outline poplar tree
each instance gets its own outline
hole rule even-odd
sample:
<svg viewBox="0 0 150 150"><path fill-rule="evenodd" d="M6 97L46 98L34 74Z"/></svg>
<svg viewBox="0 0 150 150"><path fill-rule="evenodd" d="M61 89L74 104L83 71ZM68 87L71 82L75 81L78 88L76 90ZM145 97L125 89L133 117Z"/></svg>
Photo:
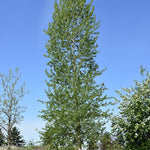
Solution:
<svg viewBox="0 0 150 150"><path fill-rule="evenodd" d="M95 60L98 50L97 51L98 46L96 42L98 37L99 32L96 30L99 28L100 22L96 20L96 16L94 15L94 11L93 0L89 3L86 2L86 0L60 0L55 2L54 6L53 21L49 25L48 30L44 32L50 37L46 44L47 52L45 56L48 60L46 73L49 79L46 81L48 89L46 91L47 96L49 100L45 102L41 101L46 105L46 109L41 111L41 118L46 121L46 125L40 133L41 139L45 145L49 145L49 149L65 149L69 150L77 149L81 149L85 146L91 147L92 150L97 149L97 144L101 134L104 129L105 122L103 119L109 116L108 110L101 109L102 107L108 105L108 101L107 95L104 95L105 88L104 83L97 84L95 78L101 75L104 70L99 71L99 67Z"/></svg>

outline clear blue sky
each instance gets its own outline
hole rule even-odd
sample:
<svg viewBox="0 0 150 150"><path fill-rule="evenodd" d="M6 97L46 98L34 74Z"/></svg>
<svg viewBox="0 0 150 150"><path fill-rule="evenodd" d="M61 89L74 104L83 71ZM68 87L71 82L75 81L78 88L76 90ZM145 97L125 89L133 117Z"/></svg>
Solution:
<svg viewBox="0 0 150 150"><path fill-rule="evenodd" d="M14 69L19 66L22 75L21 82L26 81L26 88L31 92L25 96L22 103L28 108L24 114L24 121L19 126L20 129L26 141L33 139L36 141L39 139L37 131L35 131L36 128L40 129L44 124L41 119L37 117L39 111L45 107L38 102L37 101L38 99L47 100L44 90L46 87L44 80L47 79L44 72L47 60L42 56L46 52L45 43L47 41L48 37L44 34L43 29L47 29L48 23L51 19L53 10L53 0L15 0L11 1L5 0L1 0L0 3L0 72L8 73L9 68ZM133 83L134 78L140 80L139 71L140 64L150 70L150 0L95 0L93 4L95 5L95 12L97 19L101 21L101 25L99 29L100 33L98 43L100 52L97 56L97 62L102 70L105 66L107 69L102 76L98 78L97 83L105 82L105 84L108 89L107 93L111 96L116 96L115 90L124 87L130 87Z"/></svg>

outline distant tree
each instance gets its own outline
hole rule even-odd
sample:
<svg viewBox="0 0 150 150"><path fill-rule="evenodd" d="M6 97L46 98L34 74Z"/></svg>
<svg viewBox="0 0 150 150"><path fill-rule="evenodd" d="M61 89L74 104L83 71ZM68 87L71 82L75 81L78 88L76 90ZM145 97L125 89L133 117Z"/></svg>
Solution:
<svg viewBox="0 0 150 150"><path fill-rule="evenodd" d="M24 84L20 86L20 83L18 83L19 79L20 79L21 75L22 74L18 73L18 67L15 72L15 74L10 70L9 69L9 74L7 75L0 73L0 82L1 88L3 91L3 92L0 98L0 127L6 134L6 136L8 147L10 147L10 137L11 131L14 125L22 121L23 117L21 114L21 113L25 111L25 107L20 105L19 104L19 103L22 99L26 93L25 92L25 82ZM19 87L16 86L19 84Z"/></svg>
<svg viewBox="0 0 150 150"><path fill-rule="evenodd" d="M35 147L35 143L33 139L31 140L29 140L27 144L27 146L31 148L34 147Z"/></svg>
<svg viewBox="0 0 150 150"><path fill-rule="evenodd" d="M107 95L104 94L106 89L103 83L101 84L97 84L95 78L101 75L104 70L99 71L99 67L95 60L98 46L96 43L98 36L99 21L96 21L96 16L94 15L94 11L93 0L89 3L84 0L59 0L59 2L55 1L53 17L53 22L49 24L49 27L47 31L45 31L49 38L46 46L47 50L47 54L44 56L49 59L47 64L49 68L46 72L49 79L47 82L48 89L46 92L49 101L45 102L43 101L46 105L46 109L41 111L41 118L46 121L46 125L41 134L41 139L46 145L50 145L52 149L58 149L59 146L63 149L69 149L73 150L76 146L80 150L87 142L93 149L92 144L96 145L102 132L104 129L105 122L104 118L106 118L110 115L107 109L102 109L106 106L110 104L110 100L108 99Z"/></svg>
<svg viewBox="0 0 150 150"><path fill-rule="evenodd" d="M122 100L119 107L120 113L119 115L114 117L112 121L112 126L113 130L112 130L117 137L118 135L118 139L122 139L123 144L125 148L126 149L141 150L145 150L150 148L150 76L149 72L146 72L142 66L140 70L142 77L142 81L140 82L135 80L135 86L131 86L131 88L122 88L123 92L117 91L117 92Z"/></svg>
<svg viewBox="0 0 150 150"><path fill-rule="evenodd" d="M109 132L105 132L101 138L101 145L100 143L101 147L100 145L101 149L102 150L111 150L112 148L113 141L110 133Z"/></svg>
<svg viewBox="0 0 150 150"><path fill-rule="evenodd" d="M2 146L3 145L5 141L5 138L4 133L3 135L1 128L0 131L0 146Z"/></svg>
<svg viewBox="0 0 150 150"><path fill-rule="evenodd" d="M108 132L103 132L105 133L101 136L100 143L100 150L122 150L122 148L120 144L118 144L118 141L114 138L112 134Z"/></svg>
<svg viewBox="0 0 150 150"><path fill-rule="evenodd" d="M16 146L24 146L25 144L25 142L23 138L20 134L20 132L17 127L13 127L11 131L10 138L10 144Z"/></svg>

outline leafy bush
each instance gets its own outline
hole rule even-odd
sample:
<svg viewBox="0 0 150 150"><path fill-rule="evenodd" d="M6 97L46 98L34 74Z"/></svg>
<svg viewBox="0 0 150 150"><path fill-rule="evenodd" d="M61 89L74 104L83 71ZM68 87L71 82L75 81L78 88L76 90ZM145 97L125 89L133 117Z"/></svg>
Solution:
<svg viewBox="0 0 150 150"><path fill-rule="evenodd" d="M116 116L112 119L112 125L113 131L116 136L118 136L118 139L120 139L123 141L120 141L126 149L139 150L145 150L149 148L150 146L150 75L148 71L145 75L145 69L141 68L142 82L134 81L135 85L130 88L122 88L123 92L118 91L119 96L122 100L119 107L120 111L120 115Z"/></svg>

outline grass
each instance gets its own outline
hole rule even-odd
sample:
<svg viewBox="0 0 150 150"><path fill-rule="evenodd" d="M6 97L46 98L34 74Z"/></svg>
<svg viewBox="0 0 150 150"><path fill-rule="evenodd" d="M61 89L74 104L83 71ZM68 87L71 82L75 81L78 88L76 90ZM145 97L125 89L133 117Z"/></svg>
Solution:
<svg viewBox="0 0 150 150"><path fill-rule="evenodd" d="M30 146L20 147L13 147L15 146L11 147L11 150L44 150L44 147L38 146L34 146L28 147ZM0 150L7 150L9 148L5 147L0 147Z"/></svg>

